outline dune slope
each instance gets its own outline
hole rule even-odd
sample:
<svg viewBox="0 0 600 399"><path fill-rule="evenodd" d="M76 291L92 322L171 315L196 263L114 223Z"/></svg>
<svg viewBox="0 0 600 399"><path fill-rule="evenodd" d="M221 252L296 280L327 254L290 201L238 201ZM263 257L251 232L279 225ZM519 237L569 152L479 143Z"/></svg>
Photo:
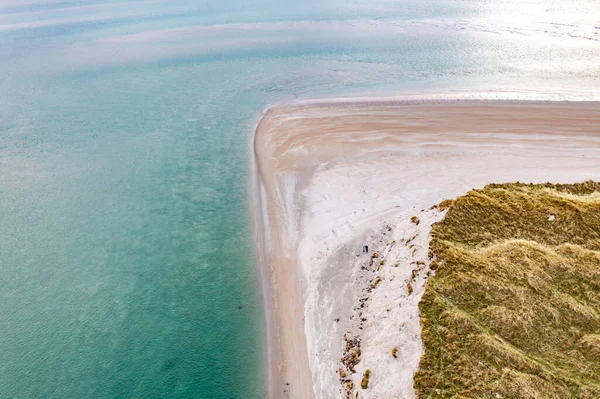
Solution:
<svg viewBox="0 0 600 399"><path fill-rule="evenodd" d="M433 226L430 247L434 258L431 267L438 272L429 282L420 305L424 353L415 380L415 387L420 397L443 398L600 398L600 183L587 182L573 185L539 185L511 184L489 185L481 190L474 190L455 200L444 219Z"/></svg>

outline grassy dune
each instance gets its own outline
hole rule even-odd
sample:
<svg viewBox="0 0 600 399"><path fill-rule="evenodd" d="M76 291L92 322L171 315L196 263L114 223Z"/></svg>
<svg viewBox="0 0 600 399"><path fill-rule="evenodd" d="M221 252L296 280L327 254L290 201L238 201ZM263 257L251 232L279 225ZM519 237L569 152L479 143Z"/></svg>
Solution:
<svg viewBox="0 0 600 399"><path fill-rule="evenodd" d="M490 185L481 190L475 190L453 201L444 220L433 226L431 246L436 274L429 282L420 306L425 352L415 379L415 388L421 398L600 398L600 183L587 182L573 185L542 185L512 184Z"/></svg>

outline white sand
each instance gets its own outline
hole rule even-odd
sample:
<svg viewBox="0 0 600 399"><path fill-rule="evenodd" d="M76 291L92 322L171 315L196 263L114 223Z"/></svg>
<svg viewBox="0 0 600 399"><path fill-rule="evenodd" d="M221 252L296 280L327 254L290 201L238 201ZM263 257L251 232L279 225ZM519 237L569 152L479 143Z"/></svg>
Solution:
<svg viewBox="0 0 600 399"><path fill-rule="evenodd" d="M343 334L358 335L361 341L362 357L356 368L352 397L367 398L413 398L412 378L422 353L418 308L428 272L427 267L417 267L417 260L427 263L428 237L431 224L444 216L430 206L491 182L521 181L532 182L571 182L591 179L600 180L600 104L590 103L461 101L428 103L375 102L298 104L269 110L257 128L255 147L263 205L263 260L272 288L267 297L273 304L270 332L276 347L271 349L271 397L316 398L346 397L338 375L345 344ZM379 271L369 266L369 257L360 253L365 242L385 260ZM360 390L360 379L365 368L372 372L368 390ZM414 268L413 294L408 295L407 286ZM365 292L378 276L382 281L369 293ZM414 214L422 221L418 226L408 220ZM391 356L392 347L398 347L397 359ZM362 309L358 300L369 297ZM402 241L416 236L409 244Z"/></svg>

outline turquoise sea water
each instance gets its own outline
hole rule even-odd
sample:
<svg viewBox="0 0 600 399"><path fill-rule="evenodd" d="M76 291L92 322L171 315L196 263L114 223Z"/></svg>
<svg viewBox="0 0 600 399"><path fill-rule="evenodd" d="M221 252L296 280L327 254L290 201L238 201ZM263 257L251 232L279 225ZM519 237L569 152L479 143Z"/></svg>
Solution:
<svg viewBox="0 0 600 399"><path fill-rule="evenodd" d="M0 0L0 322L0 398L259 398L264 396L264 326L260 283L253 257L252 229L248 191L251 132L266 106L300 97L378 93L400 95L443 90L516 91L530 95L542 92L595 97L600 89L600 14L595 0L565 1L402 0L256 1L225 0L218 2L174 0L130 1Z"/></svg>

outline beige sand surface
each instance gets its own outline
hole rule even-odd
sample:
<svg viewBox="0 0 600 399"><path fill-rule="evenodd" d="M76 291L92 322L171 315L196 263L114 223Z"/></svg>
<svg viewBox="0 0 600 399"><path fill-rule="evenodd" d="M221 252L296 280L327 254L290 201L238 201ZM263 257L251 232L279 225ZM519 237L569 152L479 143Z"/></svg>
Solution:
<svg viewBox="0 0 600 399"><path fill-rule="evenodd" d="M345 344L343 334L360 337L362 354L353 379L358 398L413 398L412 378L422 352L417 307L427 279L427 246L430 224L444 216L430 206L491 182L517 181L538 182L569 182L600 178L600 103L587 102L467 101L408 102L377 101L300 103L272 108L264 116L256 131L254 147L258 177L256 184L258 233L261 261L266 276L269 334L269 376L271 397L312 398L346 397L337 373ZM368 268L369 257L360 253L364 242L380 253L385 263L378 272ZM363 370L371 370L372 380L367 390L357 389ZM423 221L417 226L409 220L415 214ZM389 354L394 345L399 348L397 359ZM376 289L369 289L376 277L381 280ZM413 292L409 295L407 286L410 281ZM366 306L357 306L364 297Z"/></svg>

